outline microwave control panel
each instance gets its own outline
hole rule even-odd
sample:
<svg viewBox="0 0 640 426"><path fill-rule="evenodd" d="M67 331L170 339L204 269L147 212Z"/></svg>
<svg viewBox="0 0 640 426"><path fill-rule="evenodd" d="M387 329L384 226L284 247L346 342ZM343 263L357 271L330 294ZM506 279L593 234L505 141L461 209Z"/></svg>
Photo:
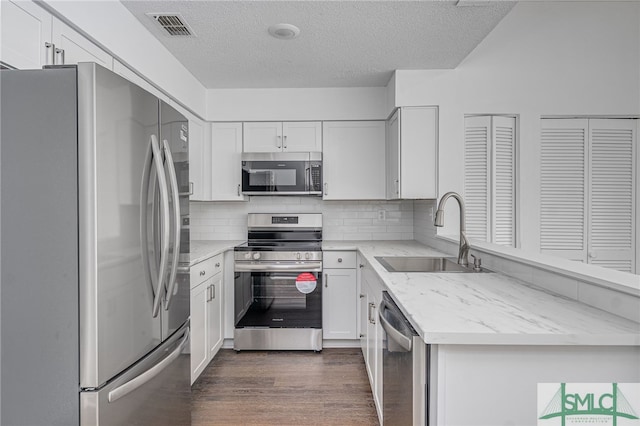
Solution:
<svg viewBox="0 0 640 426"><path fill-rule="evenodd" d="M311 171L311 179L309 191L322 191L322 168L321 163L311 163L310 167Z"/></svg>

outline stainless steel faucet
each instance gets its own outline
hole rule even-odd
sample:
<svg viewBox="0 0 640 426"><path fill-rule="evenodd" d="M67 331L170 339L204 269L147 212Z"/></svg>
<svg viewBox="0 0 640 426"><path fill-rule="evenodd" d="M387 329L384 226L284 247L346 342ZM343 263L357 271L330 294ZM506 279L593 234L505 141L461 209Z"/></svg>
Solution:
<svg viewBox="0 0 640 426"><path fill-rule="evenodd" d="M459 205L460 211L460 238L458 258L458 264L464 266L468 266L468 257L470 248L470 244L466 236L465 213L465 205L461 196L455 192L449 192L443 195L438 205L434 221L434 225L440 227L444 226L444 207L448 199L452 197L456 199Z"/></svg>

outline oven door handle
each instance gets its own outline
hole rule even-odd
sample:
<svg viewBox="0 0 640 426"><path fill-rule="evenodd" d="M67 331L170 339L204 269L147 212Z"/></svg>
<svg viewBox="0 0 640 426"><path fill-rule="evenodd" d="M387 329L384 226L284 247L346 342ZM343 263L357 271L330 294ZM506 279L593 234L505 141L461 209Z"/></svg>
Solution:
<svg viewBox="0 0 640 426"><path fill-rule="evenodd" d="M235 263L234 268L236 272L275 272L279 271L298 272L322 272L322 261L316 262L308 262L301 264L283 264L247 263Z"/></svg>

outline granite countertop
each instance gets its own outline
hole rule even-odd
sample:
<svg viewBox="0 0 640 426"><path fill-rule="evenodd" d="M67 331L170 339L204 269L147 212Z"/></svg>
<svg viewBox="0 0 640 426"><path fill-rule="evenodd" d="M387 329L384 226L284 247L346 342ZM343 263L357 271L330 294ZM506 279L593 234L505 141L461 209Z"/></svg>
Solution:
<svg viewBox="0 0 640 426"><path fill-rule="evenodd" d="M190 240L190 266L196 264L216 255L231 249L237 245L242 244L245 240Z"/></svg>
<svg viewBox="0 0 640 426"><path fill-rule="evenodd" d="M498 273L390 273L376 260L374 256L443 256L443 253L414 241L323 241L323 250L358 250L375 271L405 315L426 343L439 344L576 345L640 345L640 324L589 306L572 299L557 295L514 278Z"/></svg>

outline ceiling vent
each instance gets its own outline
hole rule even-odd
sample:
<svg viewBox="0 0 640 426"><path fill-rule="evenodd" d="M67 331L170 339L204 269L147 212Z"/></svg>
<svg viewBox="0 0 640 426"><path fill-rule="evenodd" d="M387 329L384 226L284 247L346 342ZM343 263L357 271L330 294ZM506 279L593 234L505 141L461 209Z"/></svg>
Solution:
<svg viewBox="0 0 640 426"><path fill-rule="evenodd" d="M178 13L148 13L147 15L149 16L162 28L171 36L196 36L193 32L182 16Z"/></svg>

